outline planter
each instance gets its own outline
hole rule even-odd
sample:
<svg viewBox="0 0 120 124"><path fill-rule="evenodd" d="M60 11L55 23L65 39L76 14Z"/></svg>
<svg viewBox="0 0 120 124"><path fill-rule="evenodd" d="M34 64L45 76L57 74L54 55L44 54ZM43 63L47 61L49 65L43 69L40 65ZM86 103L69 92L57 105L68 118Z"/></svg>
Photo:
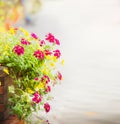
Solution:
<svg viewBox="0 0 120 124"><path fill-rule="evenodd" d="M25 124L25 121L24 120L20 120L17 124Z"/></svg>
<svg viewBox="0 0 120 124"><path fill-rule="evenodd" d="M7 119L9 116L9 110L7 110L3 112L0 112L0 124L1 124L1 121Z"/></svg>
<svg viewBox="0 0 120 124"><path fill-rule="evenodd" d="M10 81L9 79L10 79L6 73L4 73L3 69L5 68L1 66L0 65L0 124L3 123L1 121L7 119L9 116L9 109L8 111L6 106L8 101L8 85Z"/></svg>
<svg viewBox="0 0 120 124"><path fill-rule="evenodd" d="M28 118L32 113L37 111L42 110L46 112L46 114L51 110L51 106L48 102L53 99L52 98L49 94L54 87L55 85L59 84L62 79L62 75L57 68L58 64L64 64L64 60L61 60L61 51L57 48L60 44L60 42L53 34L49 33L45 35L44 39L39 38L35 33L30 33L26 30L20 27L21 28L16 28L12 27L8 32L0 34L0 48L1 52L0 63L0 76L1 80L0 81L0 99L2 100L0 104L1 109L0 114L1 115L5 115L5 114L7 110L7 106L9 107L10 113L15 114L21 119L28 120ZM0 118L5 121L4 122L8 121L8 119L7 115ZM18 123L19 124L24 122L14 119L17 122L12 122L12 124ZM31 120L31 119L27 122L33 122L37 120ZM9 93L8 90L8 85L10 84L9 89ZM12 77L12 82L11 80L9 77ZM7 95L8 93L8 97L7 99ZM1 67L4 66L6 67ZM0 123L1 124L1 120Z"/></svg>
<svg viewBox="0 0 120 124"><path fill-rule="evenodd" d="M15 115L9 115L9 109L8 111L6 104L7 106L8 100L8 85L12 84L12 81L6 73L4 73L3 69L5 68L1 66L0 67L0 124L24 124L26 123L22 120L19 120L17 116Z"/></svg>
<svg viewBox="0 0 120 124"><path fill-rule="evenodd" d="M25 121L21 120L20 121L16 115L10 115L12 116L8 116L10 117L3 121L0 121L0 124L25 124Z"/></svg>

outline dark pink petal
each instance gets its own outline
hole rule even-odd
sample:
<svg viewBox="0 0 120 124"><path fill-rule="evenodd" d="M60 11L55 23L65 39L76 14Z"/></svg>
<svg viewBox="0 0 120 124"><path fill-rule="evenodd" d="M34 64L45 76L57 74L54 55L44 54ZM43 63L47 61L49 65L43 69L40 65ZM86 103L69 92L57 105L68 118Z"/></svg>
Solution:
<svg viewBox="0 0 120 124"><path fill-rule="evenodd" d="M43 40L40 41L40 46L43 47L41 46L45 45L45 41Z"/></svg>
<svg viewBox="0 0 120 124"><path fill-rule="evenodd" d="M45 55L51 55L53 53L49 50L45 50L44 53L45 51Z"/></svg>
<svg viewBox="0 0 120 124"><path fill-rule="evenodd" d="M47 93L51 91L51 87L49 86L47 86L46 91Z"/></svg>
<svg viewBox="0 0 120 124"><path fill-rule="evenodd" d="M44 75L41 79L41 81L45 82L44 81L46 82L47 85L49 81L50 83L50 78L48 76Z"/></svg>
<svg viewBox="0 0 120 124"><path fill-rule="evenodd" d="M38 37L35 33L31 33L31 35L34 39L38 39Z"/></svg>
<svg viewBox="0 0 120 124"><path fill-rule="evenodd" d="M56 51L52 51L54 52L54 56L58 58L61 56L61 52L58 50L54 50Z"/></svg>
<svg viewBox="0 0 120 124"><path fill-rule="evenodd" d="M60 41L57 39L55 39L55 43L58 45L60 45Z"/></svg>
<svg viewBox="0 0 120 124"><path fill-rule="evenodd" d="M41 60L45 59L44 58L44 53L42 51L38 50L36 51L35 51L33 55L38 59Z"/></svg>
<svg viewBox="0 0 120 124"><path fill-rule="evenodd" d="M62 80L62 75L59 71L58 73L58 79L61 80Z"/></svg>
<svg viewBox="0 0 120 124"><path fill-rule="evenodd" d="M45 103L44 106L45 111L48 113L50 110L50 105L47 103Z"/></svg>
<svg viewBox="0 0 120 124"><path fill-rule="evenodd" d="M23 38L21 40L21 44L28 45L32 44L31 43Z"/></svg>
<svg viewBox="0 0 120 124"><path fill-rule="evenodd" d="M48 35L47 34L45 40L47 40L52 43L54 43L55 38L54 37L50 32Z"/></svg>
<svg viewBox="0 0 120 124"><path fill-rule="evenodd" d="M13 48L13 52L17 54L18 55L20 55L24 54L24 47L20 46L21 45L17 45Z"/></svg>
<svg viewBox="0 0 120 124"><path fill-rule="evenodd" d="M34 80L38 81L40 79L37 77L35 77Z"/></svg>

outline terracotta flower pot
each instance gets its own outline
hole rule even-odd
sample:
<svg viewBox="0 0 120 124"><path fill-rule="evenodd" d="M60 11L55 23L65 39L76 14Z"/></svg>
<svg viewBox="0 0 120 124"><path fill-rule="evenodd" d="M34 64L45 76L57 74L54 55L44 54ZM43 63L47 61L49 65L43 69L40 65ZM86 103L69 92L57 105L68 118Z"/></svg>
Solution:
<svg viewBox="0 0 120 124"><path fill-rule="evenodd" d="M12 116L8 116L10 117L2 121L0 121L0 124L17 124L18 122L19 121L17 116L15 115L10 115Z"/></svg>
<svg viewBox="0 0 120 124"><path fill-rule="evenodd" d="M17 124L18 122L19 121L17 116L15 115L11 115L8 120L9 120L9 124Z"/></svg>
<svg viewBox="0 0 120 124"><path fill-rule="evenodd" d="M17 124L25 124L25 121L24 120L20 120Z"/></svg>
<svg viewBox="0 0 120 124"><path fill-rule="evenodd" d="M8 119L1 121L0 120L0 124L26 124L24 120L19 120L17 116L15 115L11 115Z"/></svg>
<svg viewBox="0 0 120 124"><path fill-rule="evenodd" d="M10 118L11 122L10 124L26 124L24 120L19 120L17 116L16 115L12 115Z"/></svg>

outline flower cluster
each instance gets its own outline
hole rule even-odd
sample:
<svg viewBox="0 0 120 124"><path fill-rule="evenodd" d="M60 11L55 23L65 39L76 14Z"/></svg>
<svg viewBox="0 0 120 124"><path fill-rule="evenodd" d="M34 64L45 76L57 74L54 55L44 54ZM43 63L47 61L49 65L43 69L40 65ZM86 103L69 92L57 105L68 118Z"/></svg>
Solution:
<svg viewBox="0 0 120 124"><path fill-rule="evenodd" d="M31 43L23 38L21 40L21 44L28 45Z"/></svg>
<svg viewBox="0 0 120 124"><path fill-rule="evenodd" d="M24 54L24 47L20 46L21 45L17 45L15 46L14 46L13 50L17 55L21 55Z"/></svg>
<svg viewBox="0 0 120 124"><path fill-rule="evenodd" d="M44 59L44 53L41 51L40 50L36 50L34 53L34 55L37 59L42 60Z"/></svg>
<svg viewBox="0 0 120 124"><path fill-rule="evenodd" d="M17 114L20 119L24 118L23 119L28 117L33 111L40 110L45 110L45 112L49 112L51 108L49 102L48 104L48 99L49 99L53 98L49 96L49 92L51 92L54 86L62 80L62 74L56 68L58 64L62 64L64 63L62 59L61 58L61 53L59 49L58 50L58 45L60 45L60 41L52 34L50 33L44 37L46 38L40 40L39 36L34 33L30 33L22 28L12 28L5 34L0 33L0 65L8 67L8 73L11 77L13 81L13 83L9 88L9 105L10 109L13 114Z"/></svg>
<svg viewBox="0 0 120 124"><path fill-rule="evenodd" d="M32 101L36 103L40 103L42 100L42 99L41 95L37 92L35 93L34 94L34 98L33 96Z"/></svg>
<svg viewBox="0 0 120 124"><path fill-rule="evenodd" d="M50 105L47 103L44 104L44 108L46 111L47 112L51 111L50 110Z"/></svg>
<svg viewBox="0 0 120 124"><path fill-rule="evenodd" d="M47 36L46 34L46 40L47 40L51 43L56 43L54 44L60 45L60 44L59 40L54 37L50 32Z"/></svg>

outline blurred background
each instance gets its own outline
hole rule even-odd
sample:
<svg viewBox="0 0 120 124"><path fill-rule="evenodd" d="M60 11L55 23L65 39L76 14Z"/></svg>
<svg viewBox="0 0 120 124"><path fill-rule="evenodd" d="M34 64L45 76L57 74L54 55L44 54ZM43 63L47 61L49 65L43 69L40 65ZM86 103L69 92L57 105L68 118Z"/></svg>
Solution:
<svg viewBox="0 0 120 124"><path fill-rule="evenodd" d="M0 24L5 26L4 28L1 26L0 30L6 31L11 25L17 26L21 26L27 29L32 32L35 32L42 37L49 32L52 32L61 42L61 48L63 56L65 60L65 66L61 69L64 76L64 80L61 85L57 86L53 92L54 100L51 102L52 106L52 111L44 118L48 118L52 124L120 124L120 63L120 0L35 0L28 0L18 1L12 2L15 0L6 0L10 7L12 12L9 11L9 14L2 9L0 11L1 17L1 22ZM41 113L36 116L40 117ZM1 6L5 5L1 2ZM6 15L8 14L8 18Z"/></svg>

